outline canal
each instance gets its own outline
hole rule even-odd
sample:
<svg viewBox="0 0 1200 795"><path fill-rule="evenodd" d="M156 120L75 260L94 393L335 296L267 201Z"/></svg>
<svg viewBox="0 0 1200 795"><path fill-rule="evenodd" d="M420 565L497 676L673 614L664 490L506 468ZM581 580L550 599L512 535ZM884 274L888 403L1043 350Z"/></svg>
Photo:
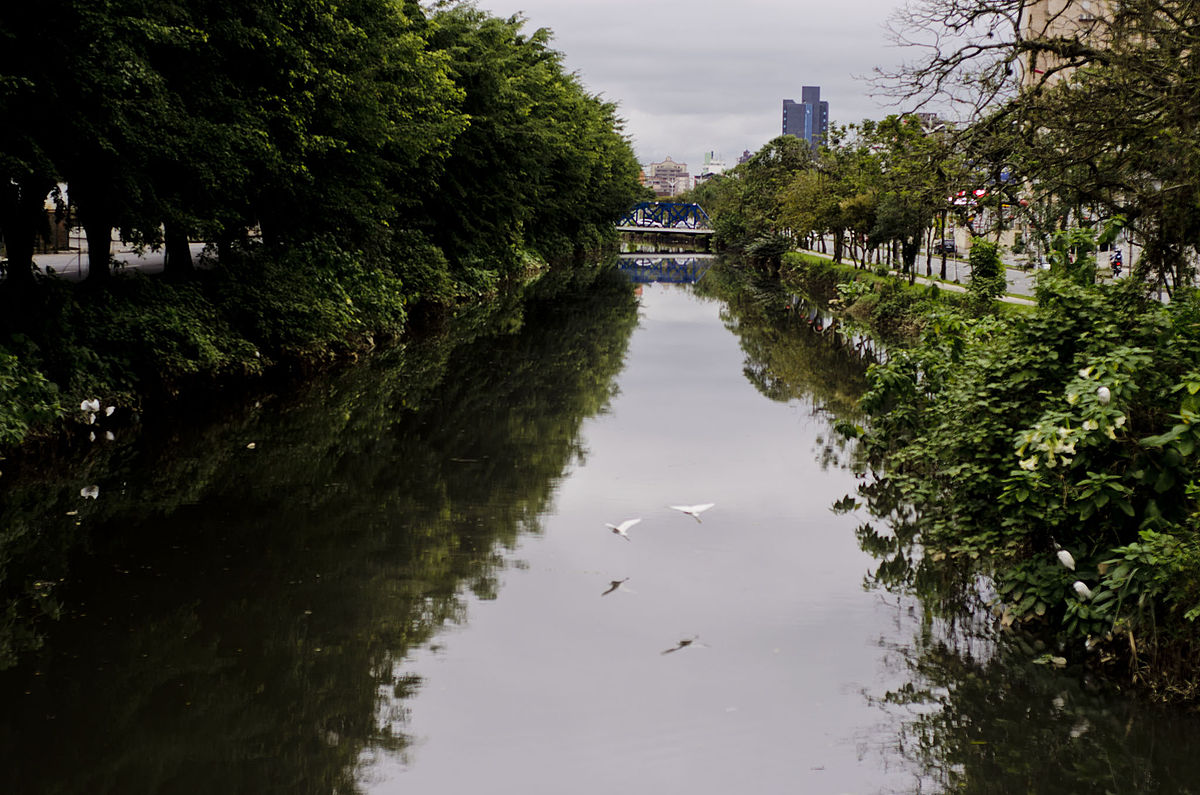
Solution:
<svg viewBox="0 0 1200 795"><path fill-rule="evenodd" d="M1047 666L1032 641L1003 634L956 586L940 583L905 534L902 505L880 519L857 496L868 482L832 426L851 419L872 350L855 337L812 323L794 301L707 259L625 259L619 269L580 270L446 323L441 331L307 384L229 404L115 422L63 463L5 478L0 495L0 585L7 607L0 633L0 793L607 793L1192 792L1200 775L1190 741L1200 727L1194 717L1124 697L1074 666ZM711 503L697 519L670 507ZM606 527L635 518L624 539Z"/></svg>

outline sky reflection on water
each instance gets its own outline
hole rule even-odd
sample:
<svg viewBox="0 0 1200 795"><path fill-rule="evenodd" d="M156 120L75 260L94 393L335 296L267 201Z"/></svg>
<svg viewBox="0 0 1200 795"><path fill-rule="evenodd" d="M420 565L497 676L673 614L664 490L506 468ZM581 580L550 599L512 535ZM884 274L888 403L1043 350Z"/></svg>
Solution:
<svg viewBox="0 0 1200 795"><path fill-rule="evenodd" d="M1195 717L1153 708L1099 688L1076 667L1053 671L1010 642L997 644L988 619L964 620L914 596L913 553L889 540L890 526L831 506L859 486L829 428L836 415L852 416L863 363L829 331L816 335L781 296L737 281L747 276L713 267L697 286L642 285L638 305L628 282L606 270L541 282L523 299L505 297L430 339L203 422L123 430L117 443L88 447L84 457L0 483L0 588L12 609L1 625L0 683L0 793L461 793L471 789L522 793L679 792L1189 792L1200 775L1190 739L1200 728ZM699 523L667 506L715 502ZM604 527L638 516L626 542ZM80 483L99 483L98 499L80 498Z"/></svg>
<svg viewBox="0 0 1200 795"><path fill-rule="evenodd" d="M403 667L421 674L427 684L407 703L418 742L403 773L383 762L371 792L457 792L509 780L526 792L689 791L893 791L912 782L907 773L878 768L888 728L862 694L900 684L879 645L908 614L861 587L872 560L854 542L854 518L832 514L829 503L856 486L852 473L821 467L813 448L829 426L807 401L770 402L742 376L745 355L719 318L720 303L699 298L688 289L655 284L643 289L641 314L610 411L584 423L585 460L561 482L541 537L525 539L516 553L525 565L505 573L499 601L471 604L469 625L443 639L439 651L416 654ZM716 502L700 523L666 508L670 503ZM627 543L613 536L603 524L641 516ZM634 592L600 596L612 580L626 578ZM692 636L708 645L661 653Z"/></svg>

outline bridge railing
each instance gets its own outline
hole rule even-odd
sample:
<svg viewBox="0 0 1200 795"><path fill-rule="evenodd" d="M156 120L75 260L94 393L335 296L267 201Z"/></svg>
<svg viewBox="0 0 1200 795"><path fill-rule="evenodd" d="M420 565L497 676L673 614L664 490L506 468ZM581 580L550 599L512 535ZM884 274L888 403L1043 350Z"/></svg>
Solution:
<svg viewBox="0 0 1200 795"><path fill-rule="evenodd" d="M639 202L618 221L618 226L629 227L674 229L712 229L711 221L701 206L693 203L667 202Z"/></svg>

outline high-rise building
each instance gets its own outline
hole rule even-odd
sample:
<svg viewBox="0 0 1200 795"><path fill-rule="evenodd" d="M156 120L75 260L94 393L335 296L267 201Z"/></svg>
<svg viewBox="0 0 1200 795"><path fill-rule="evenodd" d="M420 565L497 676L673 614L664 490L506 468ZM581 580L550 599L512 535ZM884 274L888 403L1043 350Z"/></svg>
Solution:
<svg viewBox="0 0 1200 795"><path fill-rule="evenodd" d="M782 126L783 134L805 139L814 150L824 141L828 130L828 102L820 100L820 86L802 86L801 101L797 102L789 99L783 99Z"/></svg>

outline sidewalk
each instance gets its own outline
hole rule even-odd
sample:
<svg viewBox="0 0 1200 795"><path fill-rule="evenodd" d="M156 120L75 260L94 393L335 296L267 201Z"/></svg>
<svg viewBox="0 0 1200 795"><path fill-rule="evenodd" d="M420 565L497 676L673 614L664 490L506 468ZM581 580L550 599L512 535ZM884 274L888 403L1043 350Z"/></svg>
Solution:
<svg viewBox="0 0 1200 795"><path fill-rule="evenodd" d="M71 252L50 254L38 254L33 257L35 266L41 274L73 281L82 281L88 274L89 270L87 250L82 248ZM113 253L113 273L118 274L124 271L134 270L149 274L161 273L164 265L164 250L145 251L140 255L130 247L119 243L115 243ZM205 247L205 243L192 243L190 246L193 262L197 262Z"/></svg>
<svg viewBox="0 0 1200 795"><path fill-rule="evenodd" d="M971 269L968 262L950 257L946 258L947 281L940 280L941 264L940 254L932 259L932 278L926 276L924 251L916 262L917 275L914 281L924 284L936 284L939 288L957 292L965 292ZM1033 299L1035 275L1033 271L1027 271L1013 267L1006 263L1006 278L1008 295L1002 296L998 299L1008 303L1024 305L1036 305ZM804 253L832 260L831 255L818 251L803 249ZM899 271L892 271L894 275L899 275Z"/></svg>

